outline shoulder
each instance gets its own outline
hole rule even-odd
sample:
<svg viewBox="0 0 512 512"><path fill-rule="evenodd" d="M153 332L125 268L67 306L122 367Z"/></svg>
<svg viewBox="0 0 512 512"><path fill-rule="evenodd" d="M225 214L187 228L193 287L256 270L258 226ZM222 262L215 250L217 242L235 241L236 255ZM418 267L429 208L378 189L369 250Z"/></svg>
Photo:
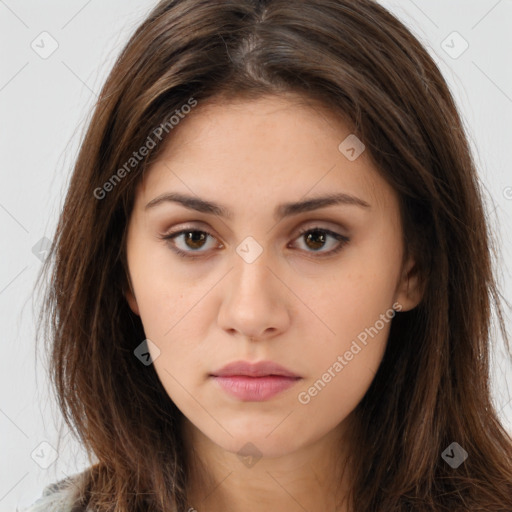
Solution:
<svg viewBox="0 0 512 512"><path fill-rule="evenodd" d="M71 476L46 486L43 490L41 495L36 501L26 508L18 509L17 512L87 512L76 508L75 504L78 497L79 488L77 484L78 480L83 473Z"/></svg>

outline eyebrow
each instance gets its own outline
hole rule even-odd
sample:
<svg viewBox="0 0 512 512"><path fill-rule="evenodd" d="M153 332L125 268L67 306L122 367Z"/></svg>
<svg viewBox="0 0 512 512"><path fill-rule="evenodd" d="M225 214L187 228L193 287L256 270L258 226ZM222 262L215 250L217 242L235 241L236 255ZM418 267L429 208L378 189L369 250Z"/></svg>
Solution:
<svg viewBox="0 0 512 512"><path fill-rule="evenodd" d="M307 212L334 205L344 205L357 206L363 208L371 208L371 205L365 201L355 196L344 193L339 193L335 194L330 194L296 202L290 202L281 204L276 207L274 213L274 218L278 220L302 213ZM201 198L179 193L165 193L153 199L145 206L145 210L167 202L177 203L188 209L229 219L232 219L233 215L231 211L225 206Z"/></svg>

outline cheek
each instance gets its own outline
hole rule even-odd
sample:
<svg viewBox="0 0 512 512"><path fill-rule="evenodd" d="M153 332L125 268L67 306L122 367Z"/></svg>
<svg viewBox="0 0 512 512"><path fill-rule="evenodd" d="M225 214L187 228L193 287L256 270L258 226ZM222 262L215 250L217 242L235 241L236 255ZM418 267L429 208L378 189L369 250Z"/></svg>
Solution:
<svg viewBox="0 0 512 512"><path fill-rule="evenodd" d="M360 331L359 336L339 336L336 342L311 352L310 367L315 369L313 376L309 379L298 389L296 398L302 419L301 424L305 430L315 430L315 425L321 424L324 429L328 430L333 428L349 416L351 412L355 409L370 387L384 354L391 320L382 326L378 323L380 330L373 325Z"/></svg>
<svg viewBox="0 0 512 512"><path fill-rule="evenodd" d="M208 327L214 320L205 291L212 288L213 284L208 280L194 283L175 272L171 275L169 269L160 270L154 265L151 270L140 276L138 287L134 286L141 319L146 337L158 348L154 350L156 358L151 353L156 371L169 394L174 400L174 394L180 392L179 382L184 385L199 376L196 370L200 361L208 360L208 354L203 353L205 348L201 341L207 339Z"/></svg>
<svg viewBox="0 0 512 512"><path fill-rule="evenodd" d="M313 322L319 336L315 339L322 344L322 352L331 353L333 349L343 352L349 348L350 342L378 322L378 331L385 329L380 320L384 314L393 315L391 308L394 302L395 282L395 270L391 267L384 269L372 269L371 263L366 264L364 259L336 274L332 274L317 293L308 295L307 301L313 311L322 322ZM307 290L303 290L305 296Z"/></svg>
<svg viewBox="0 0 512 512"><path fill-rule="evenodd" d="M345 267L346 271L340 272L332 278L324 289L324 293L311 297L314 310L323 321L324 325L318 322L313 323L320 329L315 337L310 324L308 339L315 340L314 345L301 347L307 355L311 372L299 391L297 400L305 407L316 411L309 417L313 418L325 411L331 410L329 404L337 404L337 420L351 412L363 397L370 385L379 367L386 348L390 327L395 314L391 308L394 301L394 270L391 266L378 268L370 262L363 259Z"/></svg>
<svg viewBox="0 0 512 512"><path fill-rule="evenodd" d="M187 315L187 311L193 310L194 304L200 300L201 292L201 285L183 271L184 267L173 261L170 251L163 242L155 245L155 240L143 239L143 243L133 244L132 251L128 253L128 262L130 270L130 275L141 319L147 337L165 343L175 324Z"/></svg>

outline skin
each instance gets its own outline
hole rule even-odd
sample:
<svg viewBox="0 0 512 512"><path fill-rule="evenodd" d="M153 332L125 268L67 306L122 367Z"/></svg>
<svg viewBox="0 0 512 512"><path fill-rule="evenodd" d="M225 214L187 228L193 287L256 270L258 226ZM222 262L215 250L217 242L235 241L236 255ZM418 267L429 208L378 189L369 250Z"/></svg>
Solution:
<svg viewBox="0 0 512 512"><path fill-rule="evenodd" d="M320 107L304 105L297 96L289 94L256 100L200 103L173 131L161 158L153 164L137 188L134 208L129 222L126 248L131 288L126 295L132 311L141 317L157 373L168 394L185 416L183 434L192 469L188 504L199 512L258 511L348 510L342 502L350 485L349 467L343 473L342 456L349 451L343 441L354 409L366 393L382 360L391 323L387 322L368 342L308 403L300 403L298 396L309 389L348 350L361 332L372 326L398 302L401 312L414 308L421 300L413 258L403 263L402 227L396 193L379 175L366 150L352 162L337 147L352 132L345 123ZM277 362L302 377L293 387L264 402L242 401L226 394L208 374L236 360ZM272 215L277 205L339 192L354 195L371 206L337 204L276 221ZM222 204L233 213L230 219L191 210L168 200L146 209L148 202L169 192L178 192ZM298 230L317 227L334 231L349 238L339 253L324 256L340 243L331 237L310 240ZM236 250L249 235L263 251L250 264ZM169 241L161 237L184 228L210 233L210 237L187 242L184 235ZM236 454L249 441L261 457L252 466ZM172 251L173 244L192 256L184 259Z"/></svg>

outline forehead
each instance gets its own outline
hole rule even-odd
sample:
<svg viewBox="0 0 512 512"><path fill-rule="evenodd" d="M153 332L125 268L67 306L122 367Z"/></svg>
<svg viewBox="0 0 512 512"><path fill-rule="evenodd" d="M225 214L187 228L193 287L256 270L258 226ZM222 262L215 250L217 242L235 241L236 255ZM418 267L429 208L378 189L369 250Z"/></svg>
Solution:
<svg viewBox="0 0 512 512"><path fill-rule="evenodd" d="M319 103L295 94L279 96L267 96L259 99L223 101L216 98L200 104L175 127L170 134L158 159L150 168L139 185L138 193L147 197L156 195L166 188L198 195L202 197L222 196L229 203L229 199L242 196L242 204L264 198L266 207L270 208L270 202L281 202L284 198L290 201L313 195L341 192L358 196L383 208L395 193L379 174L366 150L352 162L340 149L340 144L354 137L349 124L339 115L335 114Z"/></svg>

